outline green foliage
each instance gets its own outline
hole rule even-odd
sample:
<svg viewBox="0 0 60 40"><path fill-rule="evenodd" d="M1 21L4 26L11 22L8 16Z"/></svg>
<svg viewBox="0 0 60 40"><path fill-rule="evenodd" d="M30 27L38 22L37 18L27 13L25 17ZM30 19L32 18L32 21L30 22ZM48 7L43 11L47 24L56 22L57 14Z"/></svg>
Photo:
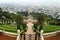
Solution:
<svg viewBox="0 0 60 40"><path fill-rule="evenodd" d="M17 15L15 21L16 19L16 24L19 25L21 25L23 22L23 17L21 15Z"/></svg>
<svg viewBox="0 0 60 40"><path fill-rule="evenodd" d="M44 13L40 13L40 15L37 19L39 24L42 25L44 25L45 20L46 22L46 17Z"/></svg>
<svg viewBox="0 0 60 40"><path fill-rule="evenodd" d="M27 11L25 12L17 12L18 15L21 15L27 17L28 13Z"/></svg>
<svg viewBox="0 0 60 40"><path fill-rule="evenodd" d="M20 27L20 31L22 34L27 31L27 27L26 24L19 25L22 27Z"/></svg>
<svg viewBox="0 0 60 40"><path fill-rule="evenodd" d="M35 23L33 27L34 32L39 33L40 31L40 27L38 23Z"/></svg>
<svg viewBox="0 0 60 40"><path fill-rule="evenodd" d="M15 21L16 21L17 29L20 29L20 25L22 25L23 21L23 17L19 15L17 15Z"/></svg>
<svg viewBox="0 0 60 40"><path fill-rule="evenodd" d="M16 17L16 21L17 29L19 29L21 33L23 33L27 30L26 27L27 27L26 24L23 23L23 17L21 15L17 15Z"/></svg>
<svg viewBox="0 0 60 40"><path fill-rule="evenodd" d="M10 13L7 11L2 11L1 7L0 10L0 20L3 24L3 21L5 25L6 21L8 24L8 22L12 22L12 24L15 20L16 14L12 13Z"/></svg>
<svg viewBox="0 0 60 40"><path fill-rule="evenodd" d="M39 32L43 29L44 23L46 20L46 15L44 13L40 13L40 14L37 18L38 22L35 24L34 25L34 31L37 33L41 33Z"/></svg>

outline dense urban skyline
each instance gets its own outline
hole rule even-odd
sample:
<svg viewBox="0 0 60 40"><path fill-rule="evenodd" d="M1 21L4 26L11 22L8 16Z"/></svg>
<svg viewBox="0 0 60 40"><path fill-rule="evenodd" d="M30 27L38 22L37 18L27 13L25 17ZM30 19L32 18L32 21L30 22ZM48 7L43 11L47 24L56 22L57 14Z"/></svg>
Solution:
<svg viewBox="0 0 60 40"><path fill-rule="evenodd" d="M28 5L39 5L40 7L40 5L51 6L49 5L53 6L52 5L56 6L60 6L59 3L60 5L60 0L0 0L0 5L2 3L6 3L15 4Z"/></svg>

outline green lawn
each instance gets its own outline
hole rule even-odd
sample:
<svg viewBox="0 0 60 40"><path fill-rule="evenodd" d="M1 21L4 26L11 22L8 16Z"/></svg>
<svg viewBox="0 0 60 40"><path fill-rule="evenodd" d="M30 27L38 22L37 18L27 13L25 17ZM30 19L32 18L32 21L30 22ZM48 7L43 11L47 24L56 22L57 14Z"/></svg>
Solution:
<svg viewBox="0 0 60 40"><path fill-rule="evenodd" d="M16 33L17 32L17 28L16 25L8 24L4 24L6 25L0 25L0 30L4 30L3 29L6 31ZM52 32L60 30L60 26L54 25L49 25L47 26L46 26L42 29L44 29L44 33Z"/></svg>
<svg viewBox="0 0 60 40"><path fill-rule="evenodd" d="M42 29L44 29L44 33L47 33L56 31L60 30L60 26L56 25L50 25L46 26Z"/></svg>
<svg viewBox="0 0 60 40"><path fill-rule="evenodd" d="M6 25L0 25L0 30L4 30L10 32L16 33L17 32L17 28L16 25L8 24L4 24Z"/></svg>

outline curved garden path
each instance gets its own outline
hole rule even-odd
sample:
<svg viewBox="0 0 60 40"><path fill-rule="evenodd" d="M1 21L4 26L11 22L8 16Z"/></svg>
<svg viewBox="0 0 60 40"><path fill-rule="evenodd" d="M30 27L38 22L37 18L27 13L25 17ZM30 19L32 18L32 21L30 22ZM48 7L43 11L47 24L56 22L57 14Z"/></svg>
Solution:
<svg viewBox="0 0 60 40"><path fill-rule="evenodd" d="M43 38L46 40L60 40L60 33L58 33L54 36L48 37ZM16 40L16 37L12 37L4 35L1 35L0 33L0 40Z"/></svg>

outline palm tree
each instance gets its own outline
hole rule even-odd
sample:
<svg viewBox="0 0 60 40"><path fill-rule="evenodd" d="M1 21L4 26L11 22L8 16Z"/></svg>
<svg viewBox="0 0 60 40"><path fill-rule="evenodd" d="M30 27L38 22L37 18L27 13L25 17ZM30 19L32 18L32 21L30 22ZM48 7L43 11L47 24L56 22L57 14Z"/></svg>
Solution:
<svg viewBox="0 0 60 40"><path fill-rule="evenodd" d="M23 32L26 32L26 25L27 24L23 23L23 17L21 15L17 15L16 18L17 30L21 30L20 31L21 36L20 34L22 40L22 36L24 33L24 40L25 40L25 33Z"/></svg>
<svg viewBox="0 0 60 40"><path fill-rule="evenodd" d="M46 19L45 17L47 16L43 13L39 13L41 14L37 17L37 23L34 24L33 29L35 33L36 31L35 40L37 40L37 34L40 40L40 31L43 30L44 23Z"/></svg>
<svg viewBox="0 0 60 40"><path fill-rule="evenodd" d="M39 28L40 31L43 29L44 23L46 20L46 18L44 17L46 17L44 13L40 13L40 15L37 19L40 26L40 30Z"/></svg>
<svg viewBox="0 0 60 40"><path fill-rule="evenodd" d="M16 20L17 27L17 31L19 29L20 31L20 25L22 25L23 19L23 17L19 15L17 15L15 20Z"/></svg>
<svg viewBox="0 0 60 40"><path fill-rule="evenodd" d="M20 31L21 36L20 34L21 38L22 38L22 33L21 33L22 29L21 28L23 27L21 27L23 19L22 16L18 15L17 14L16 19L17 30L21 30ZM21 40L22 40L22 39L21 39Z"/></svg>
<svg viewBox="0 0 60 40"><path fill-rule="evenodd" d="M37 17L38 23L40 27L38 27L38 31L40 34L41 30L43 30L44 22L46 21L46 17L45 19L46 15L44 13L40 13L40 16L38 18ZM38 35L39 35L39 34L38 33Z"/></svg>
<svg viewBox="0 0 60 40"><path fill-rule="evenodd" d="M38 17L37 18L37 23L34 24L33 29L35 33L36 31L35 40L37 40L37 35L38 35L40 39L40 31L43 30L44 23L46 19L45 17L47 16L43 13L40 13Z"/></svg>

